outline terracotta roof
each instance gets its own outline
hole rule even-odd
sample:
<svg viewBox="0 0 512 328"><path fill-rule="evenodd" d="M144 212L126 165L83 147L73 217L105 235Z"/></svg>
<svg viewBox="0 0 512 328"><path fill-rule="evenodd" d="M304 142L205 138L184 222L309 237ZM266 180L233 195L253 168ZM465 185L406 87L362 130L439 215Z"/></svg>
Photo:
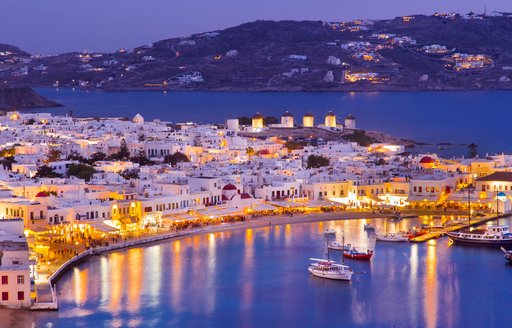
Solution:
<svg viewBox="0 0 512 328"><path fill-rule="evenodd" d="M508 182L512 182L512 172L496 172L491 174L477 179L476 181L493 181Z"/></svg>
<svg viewBox="0 0 512 328"><path fill-rule="evenodd" d="M248 199L253 198L247 193L242 193L241 195L241 199Z"/></svg>
<svg viewBox="0 0 512 328"><path fill-rule="evenodd" d="M224 190L238 190L238 189L235 185L231 184L228 184L224 186L223 189Z"/></svg>
<svg viewBox="0 0 512 328"><path fill-rule="evenodd" d="M38 192L35 197L47 197L49 196L48 193L47 193L43 191L39 192Z"/></svg>
<svg viewBox="0 0 512 328"><path fill-rule="evenodd" d="M429 156L426 156L422 158L419 162L419 163L424 164L433 163L434 161L434 159Z"/></svg>

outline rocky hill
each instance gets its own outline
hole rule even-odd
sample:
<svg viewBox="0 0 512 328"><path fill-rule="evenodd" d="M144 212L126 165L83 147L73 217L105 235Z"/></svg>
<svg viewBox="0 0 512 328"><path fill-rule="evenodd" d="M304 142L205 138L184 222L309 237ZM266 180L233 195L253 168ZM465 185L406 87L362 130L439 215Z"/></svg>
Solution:
<svg viewBox="0 0 512 328"><path fill-rule="evenodd" d="M390 20L338 22L304 21L257 21L223 30L164 40L132 49L124 49L111 53L71 53L42 57L37 56L27 57L26 53L13 46L6 55L0 44L0 78L12 85L35 86L66 86L112 90L160 90L165 89L188 90L306 91L362 91L512 89L512 15L497 12L493 16L446 14L404 16Z"/></svg>
<svg viewBox="0 0 512 328"><path fill-rule="evenodd" d="M58 107L62 105L56 103L45 98L39 95L33 90L27 87L19 87L15 88L0 88L0 110L15 110L31 108L54 107Z"/></svg>

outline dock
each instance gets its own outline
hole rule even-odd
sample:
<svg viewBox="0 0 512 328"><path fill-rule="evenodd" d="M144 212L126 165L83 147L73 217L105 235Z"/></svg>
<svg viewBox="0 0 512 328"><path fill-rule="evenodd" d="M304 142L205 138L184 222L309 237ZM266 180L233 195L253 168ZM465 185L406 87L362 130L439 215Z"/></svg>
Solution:
<svg viewBox="0 0 512 328"><path fill-rule="evenodd" d="M459 231L465 229L469 227L473 227L481 225L494 220L508 217L512 216L512 212L507 214L504 214L499 216L493 215L489 215L477 218L471 218L471 224L466 224L450 226L445 227L441 229L431 229L427 234L416 237L411 239L410 242L419 243L426 242L432 239L436 239L445 236L449 232Z"/></svg>

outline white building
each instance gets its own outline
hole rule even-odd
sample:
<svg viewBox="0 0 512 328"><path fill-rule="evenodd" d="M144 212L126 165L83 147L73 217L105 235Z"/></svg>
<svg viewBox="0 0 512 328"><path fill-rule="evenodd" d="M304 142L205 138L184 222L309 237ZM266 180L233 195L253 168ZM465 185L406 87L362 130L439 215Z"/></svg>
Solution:
<svg viewBox="0 0 512 328"><path fill-rule="evenodd" d="M24 234L23 219L13 219L11 220L0 220L0 305L10 308L26 308L30 307L32 303L31 296L31 287L28 246Z"/></svg>

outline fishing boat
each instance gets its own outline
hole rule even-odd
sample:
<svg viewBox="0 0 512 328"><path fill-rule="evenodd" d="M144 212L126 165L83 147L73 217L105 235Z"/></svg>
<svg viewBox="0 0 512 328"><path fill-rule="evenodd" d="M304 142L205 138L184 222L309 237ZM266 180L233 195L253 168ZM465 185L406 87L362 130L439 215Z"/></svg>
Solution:
<svg viewBox="0 0 512 328"><path fill-rule="evenodd" d="M410 240L417 237L422 236L428 233L428 230L424 229L415 229L415 228L405 233L409 239Z"/></svg>
<svg viewBox="0 0 512 328"><path fill-rule="evenodd" d="M462 232L448 232L447 234L450 239L456 244L462 244L475 245L495 247L504 246L512 246L512 233L510 233L508 225L492 225L494 226L489 226L484 230L476 230L469 232L468 231Z"/></svg>
<svg viewBox="0 0 512 328"><path fill-rule="evenodd" d="M365 223L364 226L364 230L375 230L375 228L372 224L368 223Z"/></svg>
<svg viewBox="0 0 512 328"><path fill-rule="evenodd" d="M354 273L352 269L348 266L342 264L338 264L328 259L321 259L310 258L312 262L309 267L308 270L312 275L317 277L329 279L338 280L350 281L352 276Z"/></svg>
<svg viewBox="0 0 512 328"><path fill-rule="evenodd" d="M409 240L409 238L407 235L400 233L394 234L396 233L390 233L386 234L376 234L376 239L377 241L394 242L405 242Z"/></svg>
<svg viewBox="0 0 512 328"><path fill-rule="evenodd" d="M512 263L512 250L506 250L505 248L501 247L501 250L505 253L504 258L505 256L505 259L511 263Z"/></svg>
<svg viewBox="0 0 512 328"><path fill-rule="evenodd" d="M365 252L358 251L356 248L353 247L348 250L344 250L343 253L343 257L352 259L365 260L370 260L373 254L373 250L368 250Z"/></svg>

